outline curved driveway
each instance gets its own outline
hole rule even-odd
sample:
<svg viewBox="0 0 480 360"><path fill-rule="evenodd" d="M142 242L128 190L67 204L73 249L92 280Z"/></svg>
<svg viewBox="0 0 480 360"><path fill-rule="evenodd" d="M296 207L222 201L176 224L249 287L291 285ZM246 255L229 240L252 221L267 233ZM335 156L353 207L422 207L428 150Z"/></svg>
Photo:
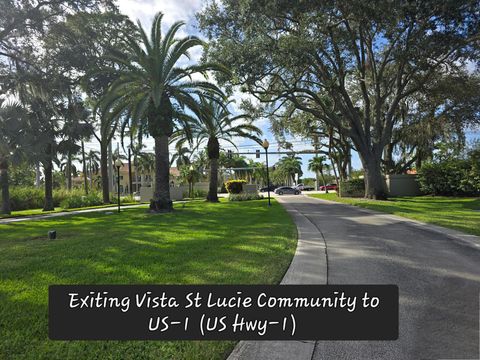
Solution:
<svg viewBox="0 0 480 360"><path fill-rule="evenodd" d="M479 348L480 249L474 245L391 215L376 213L351 206L319 200L304 196L284 196L279 200L293 216L300 232L299 248L284 283L319 283L319 279L330 284L398 284L400 293L400 333L398 341L328 341L306 342L241 342L231 355L231 359L361 359L480 359ZM315 254L315 261L310 257Z"/></svg>

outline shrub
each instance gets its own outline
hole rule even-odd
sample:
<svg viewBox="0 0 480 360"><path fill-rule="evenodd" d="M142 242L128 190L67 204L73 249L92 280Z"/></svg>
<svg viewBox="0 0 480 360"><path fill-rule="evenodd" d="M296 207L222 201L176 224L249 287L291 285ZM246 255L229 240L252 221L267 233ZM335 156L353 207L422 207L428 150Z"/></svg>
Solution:
<svg viewBox="0 0 480 360"><path fill-rule="evenodd" d="M340 197L363 197L365 194L365 184L364 179L351 179L349 180L340 182L340 191L339 193Z"/></svg>
<svg viewBox="0 0 480 360"><path fill-rule="evenodd" d="M265 198L262 196L264 195L260 195L257 193L244 193L236 194L230 193L228 198L230 202L231 201L240 201L257 200Z"/></svg>
<svg viewBox="0 0 480 360"><path fill-rule="evenodd" d="M207 191L199 189L194 189L192 194L192 198L205 198L207 195ZM189 198L189 192L187 191L186 190L183 194L183 198Z"/></svg>
<svg viewBox="0 0 480 360"><path fill-rule="evenodd" d="M87 195L79 195L78 193L74 193L66 198L59 204L64 209L68 209L85 207L92 206L102 205L103 201L102 196L98 193L90 193Z"/></svg>
<svg viewBox="0 0 480 360"><path fill-rule="evenodd" d="M16 211L23 210L39 208L43 207L44 203L44 193L43 188L27 187L12 187L9 189L10 195L10 202L12 211Z"/></svg>
<svg viewBox="0 0 480 360"><path fill-rule="evenodd" d="M243 190L243 184L247 184L245 180L230 180L226 182L225 183L225 187L228 193L231 194L240 194Z"/></svg>
<svg viewBox="0 0 480 360"><path fill-rule="evenodd" d="M430 163L424 164L418 173L417 182L418 180L421 191L427 194L451 196L473 196L480 195L480 169L473 163L467 160L449 160L438 163Z"/></svg>

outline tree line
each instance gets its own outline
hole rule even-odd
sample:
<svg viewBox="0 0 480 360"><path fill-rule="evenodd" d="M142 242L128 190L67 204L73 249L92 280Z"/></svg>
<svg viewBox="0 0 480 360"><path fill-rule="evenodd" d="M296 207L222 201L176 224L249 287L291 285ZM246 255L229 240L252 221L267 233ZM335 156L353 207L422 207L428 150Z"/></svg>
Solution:
<svg viewBox="0 0 480 360"><path fill-rule="evenodd" d="M191 48L207 46L202 40L195 36L178 37L178 33L185 23L175 22L166 32L162 32L162 13L157 13L148 32L139 22L135 24L119 12L114 2L94 0L56 0L47 2L19 0L7 1L0 19L0 102L0 169L2 193L2 212L9 213L9 167L22 162L40 163L43 169L45 193L44 211L53 210L52 190L54 165L61 166L67 175L67 186L71 188L71 177L75 155L81 153L86 191L88 189L87 174L99 168L104 203L110 202L109 174L108 169L114 159L109 156L109 147L115 135L120 135L123 144L126 137L130 142L128 160L140 154L144 138L150 135L156 144L153 159L155 175L154 194L149 208L154 212L169 211L173 208L169 191L170 143L178 140L180 149L185 143L190 149L206 142L211 172L211 185L207 200L218 201L217 192L218 182L216 169L220 146L219 140L232 141L233 137L244 137L259 141L261 131L252 124L253 119L247 115L233 116L228 108L230 102L224 90L207 78L217 72L229 77L230 69L216 61L189 62ZM84 142L95 137L100 147L99 157L96 153L85 153Z"/></svg>
<svg viewBox="0 0 480 360"><path fill-rule="evenodd" d="M349 0L341 1L248 1L223 0L209 1L198 17L201 28L210 41L206 59L222 59L233 72L233 77L218 76L219 82L239 86L263 105L263 114L270 118L273 129L280 138L286 134L300 135L327 149L340 178L346 176L352 150L358 153L365 173L366 197L380 199L387 197L382 174L403 172L431 160L439 143L446 142L460 147L465 140L465 129L479 124L480 84L478 69L479 53L480 5L479 1L463 0L401 2Z"/></svg>

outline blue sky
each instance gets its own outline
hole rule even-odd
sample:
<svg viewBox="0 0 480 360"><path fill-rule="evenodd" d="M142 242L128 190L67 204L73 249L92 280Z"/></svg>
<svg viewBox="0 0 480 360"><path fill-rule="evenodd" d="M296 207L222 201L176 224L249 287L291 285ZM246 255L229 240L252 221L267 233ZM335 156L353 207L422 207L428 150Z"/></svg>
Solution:
<svg viewBox="0 0 480 360"><path fill-rule="evenodd" d="M163 24L164 29L169 28L175 21L184 21L186 24L179 33L179 36L192 35L202 36L198 31L196 24L195 13L202 9L204 2L203 0L119 0L118 5L121 12L128 16L134 21L139 20L145 28L149 29L153 18L156 13L160 11L164 13ZM262 129L264 136L272 144L270 150L273 151L277 150L275 140L269 129L269 123L267 119L257 119L255 124ZM240 140L236 143L239 147L239 151L252 151L253 154L257 148L253 142L249 140ZM294 150L312 149L309 142L303 139L296 138L291 140L295 143ZM308 161L313 155L302 155L304 177L313 177L314 175L307 170ZM358 157L355 153L352 160L353 169L358 169L362 167ZM199 47L190 53L193 60L198 60L201 55L201 48ZM239 105L241 99L249 96L236 91L233 97ZM472 131L467 134L467 138L471 140L480 138L478 131ZM86 144L87 150L92 149L98 149L98 143L93 141ZM147 151L153 151L153 139L146 139ZM269 163L272 164L278 160L279 156L272 155L269 159ZM264 156L260 159L255 159L255 154L251 156L246 156L257 161L265 162ZM236 112L236 106L233 106L232 111Z"/></svg>

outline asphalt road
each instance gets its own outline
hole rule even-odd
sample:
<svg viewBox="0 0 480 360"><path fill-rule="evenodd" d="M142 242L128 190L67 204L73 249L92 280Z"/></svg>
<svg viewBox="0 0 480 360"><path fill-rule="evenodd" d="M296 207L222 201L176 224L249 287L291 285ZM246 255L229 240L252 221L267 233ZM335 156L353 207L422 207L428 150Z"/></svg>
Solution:
<svg viewBox="0 0 480 360"><path fill-rule="evenodd" d="M357 208L341 204L321 201L304 196L283 196L282 203L289 210L298 212L304 216L323 234L327 248L328 284L398 284L400 294L400 322L399 337L398 341L316 341L311 359L480 359L479 335L480 318L479 314L480 286L480 250L462 241L457 241L446 235L438 233L386 215L369 213Z"/></svg>

